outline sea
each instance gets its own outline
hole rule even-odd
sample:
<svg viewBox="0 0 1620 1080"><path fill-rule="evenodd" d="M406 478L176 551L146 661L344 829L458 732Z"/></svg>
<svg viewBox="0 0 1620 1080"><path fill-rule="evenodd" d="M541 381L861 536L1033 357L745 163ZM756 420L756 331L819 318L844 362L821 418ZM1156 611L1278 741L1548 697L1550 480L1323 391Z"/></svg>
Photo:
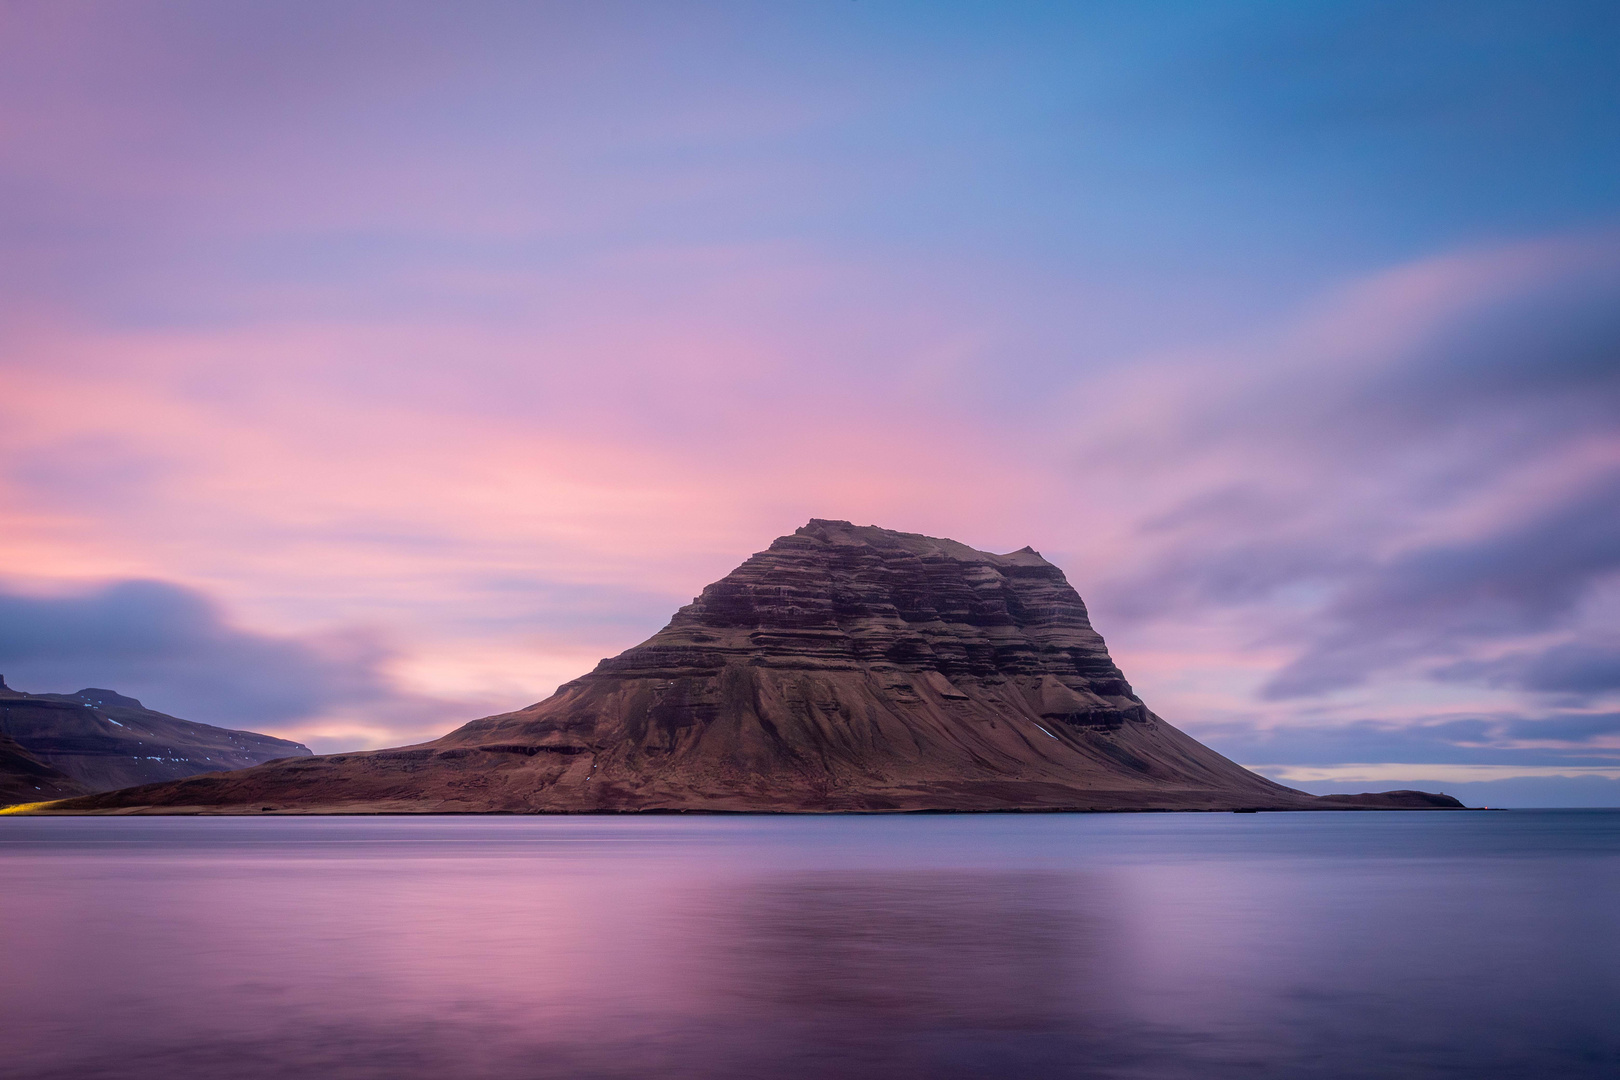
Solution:
<svg viewBox="0 0 1620 1080"><path fill-rule="evenodd" d="M1620 809L1459 812L773 816L0 818L0 1076L22 1080L685 1078L1022 1078L1452 1078L1592 1080L1620 1078Z"/></svg>

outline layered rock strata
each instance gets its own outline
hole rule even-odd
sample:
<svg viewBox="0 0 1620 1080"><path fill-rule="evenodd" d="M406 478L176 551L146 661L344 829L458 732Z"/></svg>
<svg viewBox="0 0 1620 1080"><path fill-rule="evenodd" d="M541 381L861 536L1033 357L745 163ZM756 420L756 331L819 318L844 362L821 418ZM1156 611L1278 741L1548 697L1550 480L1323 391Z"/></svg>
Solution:
<svg viewBox="0 0 1620 1080"><path fill-rule="evenodd" d="M950 540L815 519L707 588L654 636L528 708L471 722L433 743L388 750L305 758L60 803L63 812L465 812L1308 809L1458 806L1454 800L1420 793L1318 798L1272 783L1215 753L1155 716L1133 692L1061 571L1030 548L995 556Z"/></svg>

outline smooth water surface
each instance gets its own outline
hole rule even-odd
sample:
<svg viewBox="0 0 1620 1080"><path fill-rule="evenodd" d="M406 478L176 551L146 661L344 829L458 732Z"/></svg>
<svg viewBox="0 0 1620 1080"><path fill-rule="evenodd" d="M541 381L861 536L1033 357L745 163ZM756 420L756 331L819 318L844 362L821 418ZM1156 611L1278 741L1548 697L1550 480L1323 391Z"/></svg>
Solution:
<svg viewBox="0 0 1620 1080"><path fill-rule="evenodd" d="M835 817L0 819L0 1075L9 1078L379 1078L886 1078L1617 1077L1620 1065L1620 811Z"/></svg>

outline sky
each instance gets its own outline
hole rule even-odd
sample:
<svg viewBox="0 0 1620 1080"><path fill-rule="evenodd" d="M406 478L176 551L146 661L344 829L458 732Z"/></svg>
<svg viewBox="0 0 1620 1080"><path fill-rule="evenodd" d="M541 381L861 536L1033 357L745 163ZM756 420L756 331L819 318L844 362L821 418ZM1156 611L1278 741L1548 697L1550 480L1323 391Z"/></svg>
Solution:
<svg viewBox="0 0 1620 1080"><path fill-rule="evenodd" d="M474 717L524 706L651 634L705 585L814 516L950 537L993 552L1032 545L1065 570L1134 687L1158 714L1236 760L1308 791L1437 788L1488 805L1620 805L1620 64L1620 9L1608 2L1097 2L443 3L0 0L0 673L33 693L108 686L187 719L274 733L328 752L430 739Z"/></svg>

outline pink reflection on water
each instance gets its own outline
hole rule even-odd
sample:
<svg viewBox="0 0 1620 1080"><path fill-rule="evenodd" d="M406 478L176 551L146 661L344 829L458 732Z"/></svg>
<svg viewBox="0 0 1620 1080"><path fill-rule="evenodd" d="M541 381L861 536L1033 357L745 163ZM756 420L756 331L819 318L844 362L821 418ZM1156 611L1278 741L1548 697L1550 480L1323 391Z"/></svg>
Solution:
<svg viewBox="0 0 1620 1080"><path fill-rule="evenodd" d="M1601 816L1526 833L1516 817L1395 815L1170 815L840 819L274 819L239 821L6 821L0 844L6 890L1 935L8 1078L373 1077L669 1077L1336 1076L1346 1067L1440 1076L1452 1065L1559 1064L1570 1077L1620 1051L1601 1020L1620 997L1613 975L1615 913L1591 901L1620 885L1620 833Z"/></svg>

